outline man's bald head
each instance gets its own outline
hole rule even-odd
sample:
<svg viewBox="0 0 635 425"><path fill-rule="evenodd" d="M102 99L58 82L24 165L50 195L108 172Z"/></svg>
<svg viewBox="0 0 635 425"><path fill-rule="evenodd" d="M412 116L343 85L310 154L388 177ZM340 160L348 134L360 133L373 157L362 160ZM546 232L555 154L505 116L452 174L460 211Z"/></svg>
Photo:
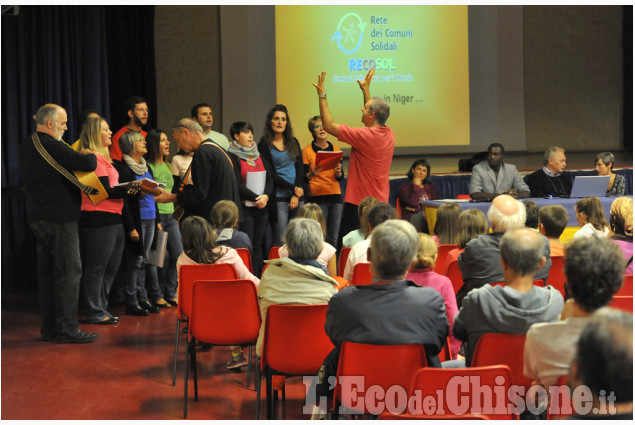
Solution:
<svg viewBox="0 0 635 425"><path fill-rule="evenodd" d="M493 232L503 232L518 228L523 227L526 219L526 212L524 204L509 195L504 194L498 196L493 200L488 212L488 216Z"/></svg>
<svg viewBox="0 0 635 425"><path fill-rule="evenodd" d="M499 247L501 256L509 268L520 276L532 275L541 267L545 249L545 238L540 233L528 228L523 227L507 231L501 240Z"/></svg>

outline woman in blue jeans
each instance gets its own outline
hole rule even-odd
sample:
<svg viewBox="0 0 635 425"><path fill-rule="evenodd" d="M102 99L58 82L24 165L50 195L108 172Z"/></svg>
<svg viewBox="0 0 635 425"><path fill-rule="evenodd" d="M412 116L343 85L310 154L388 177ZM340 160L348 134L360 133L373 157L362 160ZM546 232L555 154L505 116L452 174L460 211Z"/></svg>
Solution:
<svg viewBox="0 0 635 425"><path fill-rule="evenodd" d="M158 210L152 194L145 194L130 199L124 206L124 226L127 234L126 243L126 266L125 279L127 287L127 315L146 316L150 313L158 313L161 308L171 307L163 298L158 281L156 266L147 264L147 257L152 245L155 234L155 228L162 230L161 225L158 221ZM146 142L140 132L130 131L123 134L118 142L123 154L123 166L120 172L120 182L140 180L144 178L153 179L143 155L147 153ZM148 286L148 291L146 291L146 277Z"/></svg>
<svg viewBox="0 0 635 425"><path fill-rule="evenodd" d="M180 232L178 224L172 215L174 208L174 203L160 203L158 207L160 225L167 234L167 257L162 268L159 273L159 281L165 300L173 306L177 306L177 290L178 282L176 266L177 259L183 251ZM152 172L155 181L166 184L166 191L172 192L174 184L174 179L171 173L171 166L167 162L170 143L165 132L158 129L152 129L146 137L147 153L145 157Z"/></svg>
<svg viewBox="0 0 635 425"><path fill-rule="evenodd" d="M275 202L269 202L269 219L273 226L273 244L281 246L284 233L289 220L297 215L298 207L302 205L304 177L304 170L300 145L294 136L286 106L278 104L273 107L266 116L265 131L258 145L258 149L265 162L272 164L275 196Z"/></svg>

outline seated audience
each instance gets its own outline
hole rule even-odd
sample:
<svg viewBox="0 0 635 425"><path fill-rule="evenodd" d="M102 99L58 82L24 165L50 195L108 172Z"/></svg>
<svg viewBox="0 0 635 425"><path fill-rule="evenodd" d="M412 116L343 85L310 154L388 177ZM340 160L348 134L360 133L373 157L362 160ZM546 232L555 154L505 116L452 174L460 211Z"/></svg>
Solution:
<svg viewBox="0 0 635 425"><path fill-rule="evenodd" d="M573 388L583 385L589 389L592 396L592 403L587 403L589 391L571 393L574 406L586 406L585 412L577 412L569 419L592 419L596 420L619 419L633 421L633 315L612 308L604 307L596 312L582 331L577 344L575 357L569 375L569 385Z"/></svg>
<svg viewBox="0 0 635 425"><path fill-rule="evenodd" d="M414 161L407 174L409 181L402 183L399 189L398 197L401 208L401 219L410 221L411 217L421 211L421 207L420 202L426 200L433 200L438 198L436 187L430 180L430 166L427 160L423 159L419 159Z"/></svg>
<svg viewBox="0 0 635 425"><path fill-rule="evenodd" d="M373 278L372 285L346 287L332 297L329 302L325 326L325 330L335 347L324 361L324 374L323 383L329 382L328 378L336 375L340 349L343 341L380 345L403 344L424 344L428 365L432 367L439 367L438 353L443 349L448 333L448 323L442 296L432 288L421 287L403 279L415 260L419 242L415 228L408 222L401 220L388 220L375 228L371 242L372 259L370 268ZM318 385L317 396L326 395L328 385Z"/></svg>
<svg viewBox="0 0 635 425"><path fill-rule="evenodd" d="M454 202L444 204L438 208L436 222L434 228L435 239L438 245L447 244L451 244L456 245L458 242L458 236L459 232L458 219L462 211L459 205Z"/></svg>
<svg viewBox="0 0 635 425"><path fill-rule="evenodd" d="M470 366L478 338L487 333L524 334L532 324L557 320L563 307L563 296L551 286L541 287L532 284L537 270L544 266L546 259L544 255L546 242L544 237L536 232L525 228L516 228L505 233L500 242L500 257L504 276L505 286L495 286L487 285L470 291L465 298L461 307L454 319L454 337L465 342L466 366Z"/></svg>
<svg viewBox="0 0 635 425"><path fill-rule="evenodd" d="M556 197L563 196L569 196L572 188L571 178L563 173L566 166L566 158L564 149L556 146L550 146L545 153L543 163L543 168L534 172L526 177L526 181L530 189L532 197L537 197L552 196Z"/></svg>
<svg viewBox="0 0 635 425"><path fill-rule="evenodd" d="M327 274L330 276L337 276L336 249L330 244L323 241L322 250L316 260L319 263L327 268ZM321 208L318 204L312 203L306 203L298 211L297 218L305 218L314 220L320 224L324 239L326 236L326 225L323 213ZM288 248L285 243L278 251L280 257L289 257Z"/></svg>
<svg viewBox="0 0 635 425"><path fill-rule="evenodd" d="M504 147L499 143L493 143L488 146L487 155L487 160L475 165L473 168L470 180L469 191L471 198L477 200L487 200L491 201L496 196L500 194L508 194L515 198L526 198L530 196L529 188L519 174L514 165L504 163Z"/></svg>
<svg viewBox="0 0 635 425"><path fill-rule="evenodd" d="M611 175L607 189L606 196L624 196L626 185L624 175L613 173L613 167L615 159L614 155L610 152L603 152L596 155L594 165L598 175Z"/></svg>
<svg viewBox="0 0 635 425"><path fill-rule="evenodd" d="M224 245L235 249L240 248L247 248L252 253L252 243L249 237L246 233L236 229L239 221L239 213L238 208L234 202L227 200L220 200L214 206L211 211L210 220L217 237L215 241L216 245Z"/></svg>
<svg viewBox="0 0 635 425"><path fill-rule="evenodd" d="M177 261L177 272L180 272L181 266L186 265L226 263L232 264L236 270L239 279L248 279L258 285L260 281L257 277L250 273L236 250L230 247L217 245L215 241L217 236L210 224L200 216L190 216L185 219L181 225L181 233L184 251L179 257Z"/></svg>
<svg viewBox="0 0 635 425"><path fill-rule="evenodd" d="M461 343L453 337L451 333L454 317L458 310L456 303L456 299L451 281L447 277L434 272L438 251L437 246L433 239L428 235L419 232L419 245L414 266L406 275L406 279L413 282L419 286L433 288L443 297L446 314L450 328L450 347L453 359L456 359Z"/></svg>
<svg viewBox="0 0 635 425"><path fill-rule="evenodd" d="M564 244L559 239L566 227L569 219L566 209L560 205L545 205L539 209L539 218L538 231L548 239L550 247L550 256L564 256Z"/></svg>
<svg viewBox="0 0 635 425"><path fill-rule="evenodd" d="M620 197L612 203L610 211L610 224L613 235L611 239L620 247L627 262L625 274L633 274L633 199L626 197Z"/></svg>
<svg viewBox="0 0 635 425"><path fill-rule="evenodd" d="M448 253L443 272L444 275L447 275L448 265L453 261L457 260L459 255L463 252L467 244L473 239L479 236L487 234L489 230L489 226L486 218L483 212L477 209L466 209L459 215L458 224L459 230L457 248L450 250Z"/></svg>
<svg viewBox="0 0 635 425"><path fill-rule="evenodd" d="M546 387L555 384L560 375L567 374L575 352L575 345L582 329L588 321L588 317L599 308L607 305L622 285L624 266L624 260L618 247L606 239L592 237L574 241L568 246L565 261L566 288L570 297L566 301L559 321L551 323L535 323L527 333L524 356L524 374Z"/></svg>
<svg viewBox="0 0 635 425"><path fill-rule="evenodd" d="M603 208L600 200L596 197L589 197L581 199L576 202L575 208L577 223L583 227L575 233L573 239L576 240L580 238L588 237L594 235L600 237L607 237L609 232L608 224L605 218Z"/></svg>
<svg viewBox="0 0 635 425"><path fill-rule="evenodd" d="M360 223L360 229L354 230L350 232L343 237L342 243L344 247L352 247L357 243L365 239L370 233L368 221L368 213L371 207L378 203L377 199L371 196L363 198L358 207L358 215Z"/></svg>
<svg viewBox="0 0 635 425"><path fill-rule="evenodd" d="M499 195L493 201L488 211L488 217L493 233L482 235L474 239L467 244L464 251L458 256L458 264L465 283L459 290L457 294L457 304L460 308L464 297L471 290L489 283L503 282L504 278L500 260L499 244L504 232L524 226L525 218L525 209L523 204L508 195ZM547 263L536 273L536 279L547 279L551 265L549 245L544 237L545 241L544 254Z"/></svg>
<svg viewBox="0 0 635 425"><path fill-rule="evenodd" d="M526 214L525 227L537 230L538 226L539 216L539 207L537 203L533 201L522 201L525 206Z"/></svg>
<svg viewBox="0 0 635 425"><path fill-rule="evenodd" d="M396 211L390 204L376 204L368 211L368 217L370 232L368 237L351 248L345 267L343 278L350 282L352 279L354 268L356 264L369 262L368 261L367 253L371 243L372 232L375 227L389 219L396 219Z"/></svg>
<svg viewBox="0 0 635 425"><path fill-rule="evenodd" d="M271 305L284 304L325 304L337 291L336 287L337 282L326 274L326 267L316 260L323 250L323 232L319 224L314 220L306 218L295 218L290 221L284 236L284 240L289 256L282 258L266 261L269 265L263 273L261 283L258 288L258 295L262 321L256 348L257 355L261 356L267 310Z"/></svg>

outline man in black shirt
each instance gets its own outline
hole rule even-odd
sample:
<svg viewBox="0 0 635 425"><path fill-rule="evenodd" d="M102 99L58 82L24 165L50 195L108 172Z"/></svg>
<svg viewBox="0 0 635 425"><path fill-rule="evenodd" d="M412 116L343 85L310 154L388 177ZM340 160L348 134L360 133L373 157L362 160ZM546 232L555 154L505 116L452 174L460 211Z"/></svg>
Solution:
<svg viewBox="0 0 635 425"><path fill-rule="evenodd" d="M530 189L532 197L556 196L563 197L567 197L571 194L572 184L570 177L562 173L566 167L566 158L564 149L556 146L552 146L545 152L543 164L543 168L534 172L527 177L527 183Z"/></svg>

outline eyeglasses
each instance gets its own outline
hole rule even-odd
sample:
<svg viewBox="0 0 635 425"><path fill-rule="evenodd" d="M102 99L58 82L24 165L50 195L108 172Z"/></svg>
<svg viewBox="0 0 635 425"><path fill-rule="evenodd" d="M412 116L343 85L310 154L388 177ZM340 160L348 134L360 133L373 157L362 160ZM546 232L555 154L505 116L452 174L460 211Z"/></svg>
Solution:
<svg viewBox="0 0 635 425"><path fill-rule="evenodd" d="M317 125L315 125L314 128L315 130L320 129L324 128L323 127L323 125L321 124Z"/></svg>

